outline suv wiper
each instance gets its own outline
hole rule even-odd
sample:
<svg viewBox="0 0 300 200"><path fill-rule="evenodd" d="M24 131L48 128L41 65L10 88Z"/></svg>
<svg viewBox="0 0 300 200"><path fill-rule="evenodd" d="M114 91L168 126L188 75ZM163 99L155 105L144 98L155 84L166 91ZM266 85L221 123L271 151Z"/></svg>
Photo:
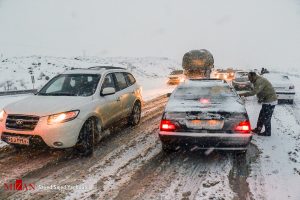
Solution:
<svg viewBox="0 0 300 200"><path fill-rule="evenodd" d="M48 96L50 94L48 93L36 93L35 95Z"/></svg>
<svg viewBox="0 0 300 200"><path fill-rule="evenodd" d="M38 93L38 95L47 96L75 96L75 94L69 93Z"/></svg>

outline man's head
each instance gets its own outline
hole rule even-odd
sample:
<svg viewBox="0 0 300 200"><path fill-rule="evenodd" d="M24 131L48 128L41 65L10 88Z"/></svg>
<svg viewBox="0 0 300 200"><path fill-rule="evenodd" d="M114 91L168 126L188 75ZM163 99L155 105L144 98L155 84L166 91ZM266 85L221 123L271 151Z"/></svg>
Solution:
<svg viewBox="0 0 300 200"><path fill-rule="evenodd" d="M253 83L255 82L257 78L257 74L254 72L249 72L248 75L249 80L252 84Z"/></svg>

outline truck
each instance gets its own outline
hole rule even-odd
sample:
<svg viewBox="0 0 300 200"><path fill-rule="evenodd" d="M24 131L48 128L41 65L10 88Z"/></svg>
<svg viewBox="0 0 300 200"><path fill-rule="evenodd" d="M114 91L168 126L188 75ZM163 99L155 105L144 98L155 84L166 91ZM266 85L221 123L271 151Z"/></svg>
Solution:
<svg viewBox="0 0 300 200"><path fill-rule="evenodd" d="M213 56L208 50L204 49L199 49L201 50L192 50L184 54L183 58L182 65L184 71L184 75L189 79L209 79L210 77L211 72L214 67L214 60Z"/></svg>

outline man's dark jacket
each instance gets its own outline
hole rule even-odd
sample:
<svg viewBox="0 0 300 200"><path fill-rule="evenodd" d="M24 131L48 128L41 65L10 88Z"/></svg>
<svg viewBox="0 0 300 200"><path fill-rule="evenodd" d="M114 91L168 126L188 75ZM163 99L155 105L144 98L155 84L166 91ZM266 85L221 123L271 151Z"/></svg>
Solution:
<svg viewBox="0 0 300 200"><path fill-rule="evenodd" d="M277 101L277 96L275 90L272 85L266 78L259 76L257 76L257 78L253 84L254 85L254 89L251 91L244 94L245 97L257 95L258 99L259 102L264 103L270 103L276 101Z"/></svg>

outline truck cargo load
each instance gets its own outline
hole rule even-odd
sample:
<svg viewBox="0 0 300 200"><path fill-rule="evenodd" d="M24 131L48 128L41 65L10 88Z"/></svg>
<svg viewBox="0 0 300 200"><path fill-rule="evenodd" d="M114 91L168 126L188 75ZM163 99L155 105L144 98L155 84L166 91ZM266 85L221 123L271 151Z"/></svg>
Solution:
<svg viewBox="0 0 300 200"><path fill-rule="evenodd" d="M214 67L214 59L212 55L208 50L204 49L199 49L201 50L192 50L184 54L182 64L182 66L184 70L184 74L185 74L187 78L210 78L210 74L212 70Z"/></svg>

